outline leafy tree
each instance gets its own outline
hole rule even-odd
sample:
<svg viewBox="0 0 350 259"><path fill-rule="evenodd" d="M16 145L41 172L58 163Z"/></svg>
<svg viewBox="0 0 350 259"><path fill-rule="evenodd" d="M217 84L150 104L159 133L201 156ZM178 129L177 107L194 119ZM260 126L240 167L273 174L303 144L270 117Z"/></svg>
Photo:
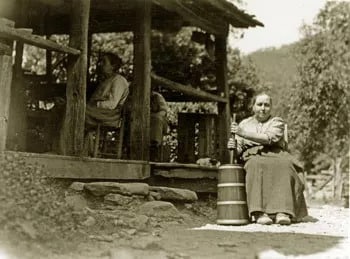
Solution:
<svg viewBox="0 0 350 259"><path fill-rule="evenodd" d="M228 84L230 88L230 96L231 112L237 113L237 122L251 115L251 111L250 106L251 100L255 92L261 90L260 81L258 77L256 67L254 63L251 59L242 59L239 50L235 49L229 48L228 53Z"/></svg>
<svg viewBox="0 0 350 259"><path fill-rule="evenodd" d="M261 49L250 54L246 57L252 60L255 64L257 68L256 71L262 86L266 87L272 97L273 101L272 111L274 115L287 119L288 115L288 109L287 105L290 101L290 90L297 74L297 61L294 52L299 43L298 42L286 45L284 45L278 48L273 47Z"/></svg>
<svg viewBox="0 0 350 259"><path fill-rule="evenodd" d="M322 153L327 154L331 159L336 167L340 170L340 165L349 151L349 120L348 113L350 109L349 103L350 83L350 2L328 2L318 15L316 20L312 26L308 26L303 29L305 36L297 48L298 66L298 78L292 89L291 100L289 108L289 121L292 129L290 133L294 148L300 152L307 168L312 167L312 161Z"/></svg>

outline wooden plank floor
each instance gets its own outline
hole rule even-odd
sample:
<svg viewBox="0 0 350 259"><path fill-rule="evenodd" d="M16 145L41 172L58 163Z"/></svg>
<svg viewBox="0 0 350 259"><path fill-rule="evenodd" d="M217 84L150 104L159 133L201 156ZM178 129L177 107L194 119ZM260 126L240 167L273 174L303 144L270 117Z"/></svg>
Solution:
<svg viewBox="0 0 350 259"><path fill-rule="evenodd" d="M188 189L194 191L198 193L217 193L217 180L218 168L206 166L202 166L195 164L169 163L157 163L151 162L151 170L152 174L149 180L149 184L159 186L164 186L176 188L181 188Z"/></svg>
<svg viewBox="0 0 350 259"><path fill-rule="evenodd" d="M32 164L36 163L45 167L50 176L56 178L95 180L125 180L146 182L151 185L190 189L199 193L216 193L217 189L217 177L218 169L215 167L202 166L195 164L167 163L157 163L144 161L92 158L64 156L49 154L30 153L22 152L5 151L5 154L16 154L27 162Z"/></svg>
<svg viewBox="0 0 350 259"><path fill-rule="evenodd" d="M218 169L217 167L201 166L197 164L170 163L159 163L151 162L152 170L153 175L161 176L167 178L171 178L194 179L203 179L201 178L217 179Z"/></svg>
<svg viewBox="0 0 350 259"><path fill-rule="evenodd" d="M44 154L20 152L6 151L4 153L13 154L17 154L26 161L33 164L37 163L44 166L51 177L60 178L83 179L94 179L127 180L140 180L150 178L150 166L149 162L145 161L126 160L106 159L97 158L77 157L48 154Z"/></svg>

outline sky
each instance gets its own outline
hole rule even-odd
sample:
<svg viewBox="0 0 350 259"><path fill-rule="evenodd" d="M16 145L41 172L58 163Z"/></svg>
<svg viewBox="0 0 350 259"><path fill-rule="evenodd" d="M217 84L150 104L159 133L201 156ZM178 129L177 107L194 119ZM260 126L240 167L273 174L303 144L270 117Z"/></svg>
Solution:
<svg viewBox="0 0 350 259"><path fill-rule="evenodd" d="M284 44L295 42L301 38L300 27L304 24L311 24L319 11L325 4L327 0L245 0L246 5L242 7L247 13L255 15L257 19L263 23L265 27L257 27L243 30L244 36L242 39L230 38L230 44L234 47L238 47L244 55L261 48L274 47L278 47Z"/></svg>

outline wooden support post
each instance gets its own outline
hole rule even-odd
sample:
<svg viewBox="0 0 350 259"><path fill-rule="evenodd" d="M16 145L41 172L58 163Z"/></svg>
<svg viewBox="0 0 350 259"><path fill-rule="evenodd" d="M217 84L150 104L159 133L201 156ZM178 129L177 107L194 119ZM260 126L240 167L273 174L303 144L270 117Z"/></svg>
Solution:
<svg viewBox="0 0 350 259"><path fill-rule="evenodd" d="M341 200L342 189L343 185L342 172L341 168L342 158L338 157L334 159L333 172L334 170L333 187L333 196L334 200L339 201Z"/></svg>
<svg viewBox="0 0 350 259"><path fill-rule="evenodd" d="M8 43L0 40L0 79L1 77L0 84L0 152L4 151L6 147L7 134L9 114L10 103L11 93L12 69L12 42Z"/></svg>
<svg viewBox="0 0 350 259"><path fill-rule="evenodd" d="M131 126L130 124L130 159L149 161L150 130L150 102L151 80L150 74L151 70L151 51L150 47L151 27L151 1L147 0L137 0L136 21L134 33L134 79L132 93Z"/></svg>
<svg viewBox="0 0 350 259"><path fill-rule="evenodd" d="M212 143L213 143L214 138L212 133L214 122L216 115L202 114L199 117L199 134L198 147L199 145L198 156L200 158L206 158L204 157L216 158L215 155Z"/></svg>
<svg viewBox="0 0 350 259"><path fill-rule="evenodd" d="M86 97L86 85L87 63L88 33L88 27L90 7L90 0L72 0L71 11L71 25L69 45L71 47L79 49L81 52L79 56L70 55L69 58L67 73L67 84L66 97L67 101L64 122L61 134L60 145L60 151L62 154L73 155L81 155L83 150L85 117Z"/></svg>
<svg viewBox="0 0 350 259"><path fill-rule="evenodd" d="M198 114L188 113L178 113L178 127L177 131L178 135L178 156L177 161L181 163L194 163L196 159L195 154L195 125L198 120Z"/></svg>
<svg viewBox="0 0 350 259"><path fill-rule="evenodd" d="M230 115L229 92L229 87L227 81L227 33L225 37L217 36L216 35L215 44L216 72L216 77L218 89L225 98L227 98L227 103L218 103L218 136L219 154L219 158L222 163L227 163L229 160L229 153L227 147L227 142L229 137L230 119Z"/></svg>
<svg viewBox="0 0 350 259"><path fill-rule="evenodd" d="M11 96L8 129L7 145L7 149L12 150L21 151L25 151L26 149L27 121L25 91L25 83L23 77L22 65L23 57L24 44L20 41L16 41L15 48L15 57L13 71L13 79L11 89ZM21 27L26 26L27 18L27 13L28 3L22 0L18 2L18 11L16 14L16 26ZM11 28L14 26L10 26Z"/></svg>
<svg viewBox="0 0 350 259"><path fill-rule="evenodd" d="M16 42L15 55L15 60L13 70L13 78L11 92L11 100L9 120L8 133L7 147L9 150L22 151L26 151L26 138L27 124L25 92L25 83L23 77L22 65L23 57L23 52L24 44L20 42Z"/></svg>

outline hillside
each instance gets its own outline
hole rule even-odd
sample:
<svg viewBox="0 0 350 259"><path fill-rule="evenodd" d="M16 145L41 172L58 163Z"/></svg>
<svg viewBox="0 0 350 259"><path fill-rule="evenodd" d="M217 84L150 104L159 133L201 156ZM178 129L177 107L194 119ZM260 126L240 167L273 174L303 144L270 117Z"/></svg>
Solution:
<svg viewBox="0 0 350 259"><path fill-rule="evenodd" d="M293 50L298 43L292 43L294 44L284 45L279 48L267 48L256 51L244 57L246 59L251 59L256 66L257 73L262 85L270 88L272 97L274 101L274 112L276 115L280 115L284 117L285 109L288 104L288 99L290 87L297 72L296 66L297 62L294 57Z"/></svg>

